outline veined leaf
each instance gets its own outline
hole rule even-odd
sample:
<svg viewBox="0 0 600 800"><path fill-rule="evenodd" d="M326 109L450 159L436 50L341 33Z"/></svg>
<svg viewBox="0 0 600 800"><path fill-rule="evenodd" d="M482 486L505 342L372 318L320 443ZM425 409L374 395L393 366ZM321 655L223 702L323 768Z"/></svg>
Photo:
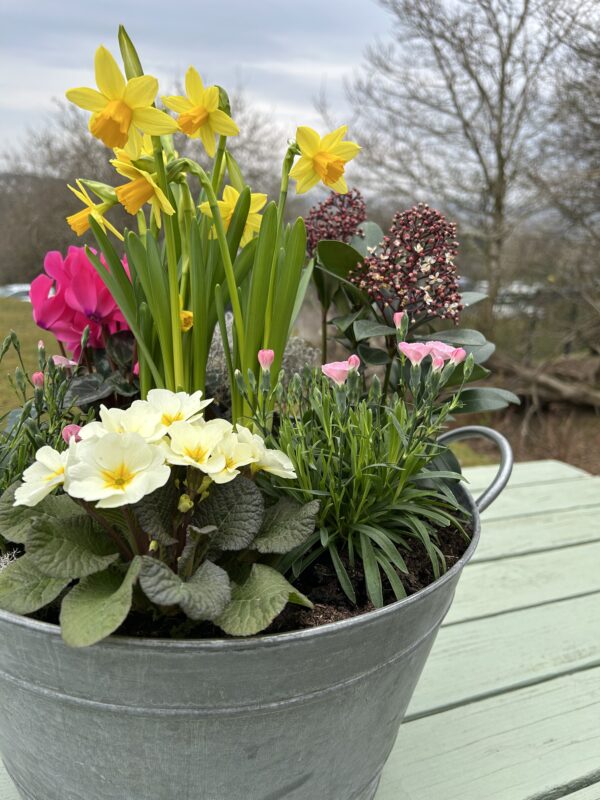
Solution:
<svg viewBox="0 0 600 800"><path fill-rule="evenodd" d="M0 608L9 612L23 615L32 613L52 602L65 588L70 583L70 579L56 579L43 574L26 554L10 563L0 571Z"/></svg>
<svg viewBox="0 0 600 800"><path fill-rule="evenodd" d="M165 564L158 560L144 556L140 578L140 585L147 597L154 603L164 606L179 605L191 620L212 620L224 611L231 598L231 589L229 577L223 569L210 561L205 561L188 581L184 581Z"/></svg>
<svg viewBox="0 0 600 800"><path fill-rule="evenodd" d="M279 499L277 503L265 510L264 521L260 531L254 541L253 546L261 553L275 553L284 554L303 544L315 529L315 522L320 506L319 500L315 500L305 504L301 504L284 496Z"/></svg>
<svg viewBox="0 0 600 800"><path fill-rule="evenodd" d="M34 507L22 506L14 506L14 495L21 482L17 481L7 488L0 498L0 536L13 543L26 544L32 528L33 521L38 518L58 519L59 520L77 513L79 506L67 495L49 495Z"/></svg>
<svg viewBox="0 0 600 800"><path fill-rule="evenodd" d="M228 483L211 485L208 497L199 504L194 514L192 522L197 527L215 526L217 530L212 536L211 547L222 550L240 550L250 546L263 524L264 504L262 494L254 482L242 476Z"/></svg>

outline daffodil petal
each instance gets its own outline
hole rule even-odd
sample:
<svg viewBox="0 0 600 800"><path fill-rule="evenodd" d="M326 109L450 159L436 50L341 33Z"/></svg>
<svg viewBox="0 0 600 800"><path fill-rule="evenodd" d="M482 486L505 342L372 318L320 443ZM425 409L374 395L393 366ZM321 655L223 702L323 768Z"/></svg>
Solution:
<svg viewBox="0 0 600 800"><path fill-rule="evenodd" d="M180 96L163 96L161 99L164 105L168 108L178 113L183 113L193 108L193 105L188 98Z"/></svg>
<svg viewBox="0 0 600 800"><path fill-rule="evenodd" d="M297 128L296 137L296 141L303 155L310 157L314 156L319 149L320 142L320 138L317 132L313 129L307 126L301 126Z"/></svg>
<svg viewBox="0 0 600 800"><path fill-rule="evenodd" d="M201 105L210 113L214 112L218 109L219 101L219 91L217 86L211 86L204 91L202 101L199 105Z"/></svg>
<svg viewBox="0 0 600 800"><path fill-rule="evenodd" d="M105 47L101 46L97 49L95 56L95 72L96 82L100 92L110 99L121 99L126 86L125 79L117 63L111 53Z"/></svg>
<svg viewBox="0 0 600 800"><path fill-rule="evenodd" d="M154 188L155 192L155 196L158 200L159 203L162 210L169 215L176 213L174 209L170 202L162 190L152 181Z"/></svg>
<svg viewBox="0 0 600 800"><path fill-rule="evenodd" d="M155 108L137 108L133 110L132 120L134 125L138 127L145 133L153 135L162 135L172 133L177 130L177 124L175 120L166 113Z"/></svg>
<svg viewBox="0 0 600 800"><path fill-rule="evenodd" d="M348 141L339 142L329 149L329 152L347 162L353 159L361 149L359 145L354 142Z"/></svg>
<svg viewBox="0 0 600 800"><path fill-rule="evenodd" d="M333 191L339 194L347 194L348 190L347 184L344 177L340 177L334 184L325 184Z"/></svg>
<svg viewBox="0 0 600 800"><path fill-rule="evenodd" d="M318 183L320 179L317 173L313 173L297 181L296 188L296 194L302 194L306 192L313 187Z"/></svg>
<svg viewBox="0 0 600 800"><path fill-rule="evenodd" d="M267 201L267 195L262 193L255 193L251 195L251 198L249 210L249 214L255 214L263 208ZM248 224L250 224L250 216L248 216ZM259 220L261 219L259 216Z"/></svg>
<svg viewBox="0 0 600 800"><path fill-rule="evenodd" d="M209 157L214 157L216 150L216 146L215 135L210 126L205 124L199 128L199 134L205 149Z"/></svg>
<svg viewBox="0 0 600 800"><path fill-rule="evenodd" d="M96 112L101 111L107 104L108 100L103 94L91 88L82 87L70 89L66 92L66 96L69 101L81 108L89 111Z"/></svg>
<svg viewBox="0 0 600 800"><path fill-rule="evenodd" d="M223 191L223 201L231 206L235 206L239 197L239 193L232 185L226 185Z"/></svg>
<svg viewBox="0 0 600 800"><path fill-rule="evenodd" d="M158 92L158 83L157 79L149 75L144 75L139 77L135 77L129 80L127 84L123 95L123 99L130 108L134 109L148 107L152 105Z"/></svg>
<svg viewBox="0 0 600 800"><path fill-rule="evenodd" d="M151 202L150 200L152 212L158 229L162 228L161 227L161 210L160 203L157 197L152 197Z"/></svg>
<svg viewBox="0 0 600 800"><path fill-rule="evenodd" d="M210 124L214 131L222 135L229 136L234 136L240 133L237 125L223 110L218 109L210 113Z"/></svg>
<svg viewBox="0 0 600 800"><path fill-rule="evenodd" d="M300 179L310 173L314 172L313 164L311 158L302 155L300 158L292 168L290 172L290 177L297 180Z"/></svg>
<svg viewBox="0 0 600 800"><path fill-rule="evenodd" d="M115 159L110 161L117 173L132 180L134 180L140 176L140 170L128 163Z"/></svg>
<svg viewBox="0 0 600 800"><path fill-rule="evenodd" d="M321 140L319 149L328 151L342 140L348 129L348 125L343 125L326 135Z"/></svg>
<svg viewBox="0 0 600 800"><path fill-rule="evenodd" d="M206 202L201 203L198 207L201 213L207 216L212 218L212 213L210 207L210 205L208 201L204 201Z"/></svg>
<svg viewBox="0 0 600 800"><path fill-rule="evenodd" d="M186 72L185 83L186 93L193 106L198 106L203 104L204 84L197 70L191 65Z"/></svg>

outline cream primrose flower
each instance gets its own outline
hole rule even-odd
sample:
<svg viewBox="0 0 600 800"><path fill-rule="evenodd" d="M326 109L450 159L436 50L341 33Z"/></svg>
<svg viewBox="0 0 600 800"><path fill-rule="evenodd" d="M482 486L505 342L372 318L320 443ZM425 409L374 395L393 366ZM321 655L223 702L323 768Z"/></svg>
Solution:
<svg viewBox="0 0 600 800"><path fill-rule="evenodd" d="M215 449L213 455L216 457L223 457L225 462L224 467L219 473L211 474L212 480L216 483L227 483L234 479L240 472L239 468L252 463L255 459L253 454L253 450L251 445L241 442L234 431L225 434Z"/></svg>
<svg viewBox="0 0 600 800"><path fill-rule="evenodd" d="M150 408L161 415L162 424L168 428L175 422L184 421L194 422L201 419L203 409L211 403L212 399L202 400L202 391L199 390L190 395L184 392L174 392L164 389L153 389L148 392L146 402Z"/></svg>
<svg viewBox="0 0 600 800"><path fill-rule="evenodd" d="M239 441L250 446L254 460L251 466L252 472L264 471L284 479L295 479L297 476L292 462L286 454L280 450L267 448L262 438L258 435L253 433L246 427L236 424L236 429Z"/></svg>
<svg viewBox="0 0 600 800"><path fill-rule="evenodd" d="M164 453L161 448L148 443L137 433L117 433L111 432L100 438L85 440L73 445L74 455L73 464L69 463L67 493L73 497L96 503L98 508L112 508L135 503L162 486L168 481L171 470L165 463Z"/></svg>
<svg viewBox="0 0 600 800"><path fill-rule="evenodd" d="M36 452L36 461L23 472L23 484L18 487L15 493L15 506L23 505L31 507L35 506L57 487L65 483L65 471L69 454L68 450L60 453L49 446L44 446Z"/></svg>
<svg viewBox="0 0 600 800"><path fill-rule="evenodd" d="M221 419L199 424L193 424L188 421L176 421L171 424L168 431L169 439L164 441L163 450L168 463L196 468L212 477L226 469L226 459L224 454L215 455L215 450L223 438L228 432Z"/></svg>
<svg viewBox="0 0 600 800"><path fill-rule="evenodd" d="M153 408L145 401L137 400L128 409L108 408L102 404L100 411L101 421L94 421L81 428L79 435L82 440L100 438L110 433L122 434L129 433L135 433L149 443L156 443L166 434L166 427L162 420L162 415L158 410Z"/></svg>

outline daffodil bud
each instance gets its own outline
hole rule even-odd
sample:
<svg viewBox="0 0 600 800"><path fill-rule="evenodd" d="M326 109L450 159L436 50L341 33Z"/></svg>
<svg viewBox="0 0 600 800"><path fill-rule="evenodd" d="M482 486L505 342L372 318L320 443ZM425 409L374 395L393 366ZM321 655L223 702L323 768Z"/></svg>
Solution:
<svg viewBox="0 0 600 800"><path fill-rule="evenodd" d="M79 183L83 185L97 196L101 200L114 206L118 202L117 199L114 187L101 182L87 179L80 179Z"/></svg>
<svg viewBox="0 0 600 800"><path fill-rule="evenodd" d="M126 75L128 79L141 76L144 74L140 59L136 50L132 42L123 25L119 25L118 40L121 53L123 60Z"/></svg>

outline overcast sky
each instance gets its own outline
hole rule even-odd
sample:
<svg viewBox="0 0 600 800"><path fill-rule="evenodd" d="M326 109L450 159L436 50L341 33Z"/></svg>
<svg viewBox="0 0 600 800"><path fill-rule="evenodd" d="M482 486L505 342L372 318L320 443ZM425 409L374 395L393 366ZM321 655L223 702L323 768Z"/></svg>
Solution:
<svg viewBox="0 0 600 800"><path fill-rule="evenodd" d="M97 45L104 44L117 56L116 29L122 21L139 49L146 72L157 76L165 89L181 79L187 67L192 63L208 81L233 89L242 85L249 100L273 112L292 135L297 123L319 124L313 104L314 97L325 87L336 119L344 116L345 105L343 82L360 65L366 45L387 34L390 17L372 0L143 0L0 0L0 130L5 144L16 146L29 127L43 125L44 113L52 108L52 98L64 97L65 89L76 86L93 86L93 56Z"/></svg>

